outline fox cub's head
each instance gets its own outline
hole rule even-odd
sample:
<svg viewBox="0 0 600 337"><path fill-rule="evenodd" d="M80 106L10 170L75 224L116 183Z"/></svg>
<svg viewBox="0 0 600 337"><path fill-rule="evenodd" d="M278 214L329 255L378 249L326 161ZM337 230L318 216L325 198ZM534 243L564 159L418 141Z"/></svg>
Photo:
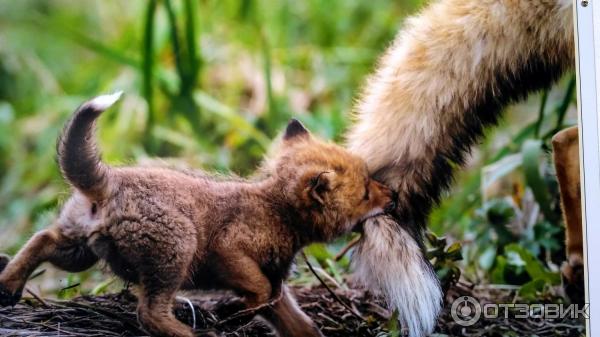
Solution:
<svg viewBox="0 0 600 337"><path fill-rule="evenodd" d="M347 232L366 218L392 210L395 206L394 193L385 186L369 178L367 167L364 161L341 147L332 143L321 141L312 136L306 128L297 120L292 120L288 125L279 148L269 164L268 174L279 181L285 199L294 209L299 221L298 226L306 226L306 231L320 240L329 240L340 234Z"/></svg>

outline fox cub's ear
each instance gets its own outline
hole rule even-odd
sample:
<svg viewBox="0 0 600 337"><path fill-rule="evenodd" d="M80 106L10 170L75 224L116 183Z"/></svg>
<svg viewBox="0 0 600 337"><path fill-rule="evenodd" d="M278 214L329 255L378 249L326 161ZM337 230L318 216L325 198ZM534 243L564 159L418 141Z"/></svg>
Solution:
<svg viewBox="0 0 600 337"><path fill-rule="evenodd" d="M308 192L308 195L312 200L317 202L322 205L325 203L325 193L330 190L330 172L326 171L313 174L308 180L308 184L307 188Z"/></svg>
<svg viewBox="0 0 600 337"><path fill-rule="evenodd" d="M288 124L283 137L284 140L289 140L303 138L308 137L310 133L309 132L304 126L301 122L296 119L291 119L289 123Z"/></svg>

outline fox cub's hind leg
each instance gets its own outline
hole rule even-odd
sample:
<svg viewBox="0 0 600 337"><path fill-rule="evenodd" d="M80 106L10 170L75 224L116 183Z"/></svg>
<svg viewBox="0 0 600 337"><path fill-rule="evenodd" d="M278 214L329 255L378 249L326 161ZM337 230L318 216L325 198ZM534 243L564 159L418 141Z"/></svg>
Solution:
<svg viewBox="0 0 600 337"><path fill-rule="evenodd" d="M138 319L145 330L153 336L176 337L193 337L192 328L177 320L172 311L172 305L175 299L176 293L182 280L178 271L173 271L173 273L165 273L164 270L157 270L158 274L141 276L141 281L143 286L141 294L139 298L137 313Z"/></svg>
<svg viewBox="0 0 600 337"><path fill-rule="evenodd" d="M321 333L309 317L300 310L286 286L272 285L271 281L264 274L256 261L232 249L221 249L220 258L222 265L220 272L220 279L244 298L244 302L248 310L256 309L258 313L271 323L278 332L278 336L285 337L322 337Z"/></svg>
<svg viewBox="0 0 600 337"><path fill-rule="evenodd" d="M148 221L143 223L127 221L123 221L117 226L111 227L106 234L111 240L110 249L114 249L114 256L126 260L128 264L134 267L140 284L140 292L137 310L138 319L144 329L151 335L157 337L192 337L193 333L191 328L178 320L173 313L172 306L175 300L176 293L184 282L188 281L190 274L190 268L197 248L196 235L193 225L185 220L177 221L172 219L176 217L171 214L169 222ZM109 258L108 262L111 266L115 261ZM156 219L161 218L156 214L150 214ZM97 247L102 251L106 248Z"/></svg>
<svg viewBox="0 0 600 337"><path fill-rule="evenodd" d="M268 303L272 296L272 289L270 281L263 273L256 261L240 252L234 249L229 250L223 249L223 252L218 254L220 257L219 261L222 265L219 271L219 276L220 280L243 297L243 301L247 309L255 309Z"/></svg>
<svg viewBox="0 0 600 337"><path fill-rule="evenodd" d="M36 233L17 254L10 262L6 256L0 258L0 306L15 305L21 297L22 291L28 278L35 269L43 262L50 262L61 269L73 272L77 272L85 270L89 268L97 262L98 258L83 241L68 238L62 234L58 226L53 227ZM5 263L5 267L1 266Z"/></svg>
<svg viewBox="0 0 600 337"><path fill-rule="evenodd" d="M141 259L139 266L141 293L139 297L137 311L138 319L144 329L153 336L168 337L192 337L193 333L191 328L178 320L173 314L172 307L177 292L187 276L186 272L189 268L193 254L193 250L171 250L167 247L156 246L153 252L144 251L148 256ZM169 258L173 259L169 263L164 260Z"/></svg>
<svg viewBox="0 0 600 337"><path fill-rule="evenodd" d="M576 303L583 303L584 299L583 243L582 226L579 154L578 131L578 127L572 127L558 133L553 137L552 141L557 179L559 183L561 199L561 203L566 227L566 246L567 260L563 265L561 269L565 291L571 300Z"/></svg>

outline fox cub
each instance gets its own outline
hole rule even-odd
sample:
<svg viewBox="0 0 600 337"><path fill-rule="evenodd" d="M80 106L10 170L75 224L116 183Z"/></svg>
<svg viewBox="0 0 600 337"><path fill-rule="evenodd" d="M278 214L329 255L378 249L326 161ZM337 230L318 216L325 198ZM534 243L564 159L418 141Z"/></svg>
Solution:
<svg viewBox="0 0 600 337"><path fill-rule="evenodd" d="M93 139L95 121L101 113L119 99L120 93L98 97L80 106L66 126L58 143L58 159L63 176L75 189L52 227L35 234L12 260L4 259L0 265L0 306L14 305L20 298L26 281L35 268L45 261L70 272L79 272L89 268L99 260L104 260L114 273L124 279L140 285L138 317L144 329L154 336L193 336L192 329L176 319L171 311L176 292L181 289L217 288L233 290L241 296L247 308L260 308L259 312L283 336L322 336L317 327L298 307L290 292L283 284L296 253L303 247L313 242L328 241L351 230L367 218L383 214L396 206L394 192L369 177L366 164L358 157L333 144L317 140L295 119L287 127L275 155L265 161L257 178L253 180L216 179L207 175L154 167L110 167L101 161Z"/></svg>

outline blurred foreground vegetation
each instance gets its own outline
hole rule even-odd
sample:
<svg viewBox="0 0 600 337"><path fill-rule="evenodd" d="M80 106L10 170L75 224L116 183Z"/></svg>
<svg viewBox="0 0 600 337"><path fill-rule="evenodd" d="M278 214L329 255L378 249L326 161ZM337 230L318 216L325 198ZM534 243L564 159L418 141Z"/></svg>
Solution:
<svg viewBox="0 0 600 337"><path fill-rule="evenodd" d="M0 1L0 251L13 254L33 232L50 225L61 202L68 196L68 188L61 179L55 160L55 142L65 120L79 103L96 95L123 89L126 98L101 118L99 137L105 160L114 165L158 160L178 165L246 175L252 171L279 130L292 115L303 121L314 133L341 142L345 128L351 123L350 110L362 83L407 16L423 6L420 0L252 1L175 0L121 1L19 1ZM558 204L558 192L550 161L549 140L556 130L575 123L574 79L569 75L550 91L534 95L526 102L509 108L500 127L490 131L482 146L475 150L468 166L458 174L455 187L431 218L431 230L442 238L430 235L431 253L440 276L446 280L462 275L471 282L508 284L520 289L521 297L532 299L551 295L559 281L558 267L564 256L562 225ZM100 293L121 285L109 276L100 273L58 274L50 268L44 275L41 293L67 297L80 293ZM334 281L344 288L348 267L348 257L334 263L334 255L344 245L344 241L327 246L315 245L306 251ZM303 265L299 265L298 283L310 282Z"/></svg>

